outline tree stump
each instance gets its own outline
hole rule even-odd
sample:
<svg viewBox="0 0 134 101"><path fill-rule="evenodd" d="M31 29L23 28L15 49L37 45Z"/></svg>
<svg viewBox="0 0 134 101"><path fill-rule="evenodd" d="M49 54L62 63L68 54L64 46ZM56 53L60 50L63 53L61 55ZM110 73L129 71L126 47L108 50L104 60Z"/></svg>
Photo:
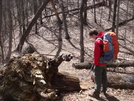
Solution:
<svg viewBox="0 0 134 101"><path fill-rule="evenodd" d="M79 81L79 79L75 76L72 75L68 73L59 73L58 70L58 66L64 61L69 61L73 58L72 57L71 55L62 55L56 58L52 59L46 57L46 56L39 54L26 54L19 57L17 57L10 59L9 63L7 63L4 67L3 78L1 82L0 93L4 96L5 100L7 100L12 101L10 100L17 101L40 101L44 100L46 101L51 100L55 100L57 97L57 92L60 91L60 92L65 91L69 91L80 90Z"/></svg>

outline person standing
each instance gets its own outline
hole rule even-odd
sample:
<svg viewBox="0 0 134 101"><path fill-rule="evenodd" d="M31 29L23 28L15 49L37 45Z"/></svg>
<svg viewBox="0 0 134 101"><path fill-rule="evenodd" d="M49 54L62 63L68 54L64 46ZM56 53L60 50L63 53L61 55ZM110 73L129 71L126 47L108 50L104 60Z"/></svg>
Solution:
<svg viewBox="0 0 134 101"><path fill-rule="evenodd" d="M107 63L104 63L100 62L100 59L103 55L103 41L102 41L104 33L103 31L98 32L96 29L91 29L90 33L89 31L89 36L94 39L95 39L94 44L94 70L95 82L94 91L92 95L93 97L98 98L100 93L101 87L102 84L102 91L105 95L106 94L107 86L107 70L106 72Z"/></svg>

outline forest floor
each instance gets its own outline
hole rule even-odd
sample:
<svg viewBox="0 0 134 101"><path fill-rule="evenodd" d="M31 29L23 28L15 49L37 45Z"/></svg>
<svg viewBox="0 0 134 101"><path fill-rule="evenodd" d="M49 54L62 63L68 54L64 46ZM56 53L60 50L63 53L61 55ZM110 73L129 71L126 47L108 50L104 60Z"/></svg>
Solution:
<svg viewBox="0 0 134 101"><path fill-rule="evenodd" d="M106 96L102 93L100 94L100 98L97 99L90 96L88 95L92 95L92 94L94 90L94 83L91 79L91 75L94 73L90 70L84 69L77 70L79 69L75 69L68 64L71 64L72 62L68 63L63 63L63 66L61 66L58 68L62 70L60 71L66 71L70 73L75 74L77 75L80 81L80 83L82 90L78 92L78 91L63 93L58 97L60 98L55 101L134 101L134 90L128 89L117 89L108 87L107 91L107 95ZM64 70L63 68L64 65Z"/></svg>
<svg viewBox="0 0 134 101"><path fill-rule="evenodd" d="M134 90L128 89L117 89L108 87L107 92L107 96L106 96L102 93L100 94L100 98L94 98L88 95L91 95L93 93L94 89L94 83L91 79L91 75L94 73L90 70L88 69L74 69L72 66L72 64L76 61L72 59L72 61L68 62L63 62L59 67L59 71L61 71L68 72L68 73L77 75L77 77L78 77L80 81L80 85L82 89L80 91L64 92L61 93L56 101L134 101ZM2 99L2 96L0 96L0 101L4 101Z"/></svg>

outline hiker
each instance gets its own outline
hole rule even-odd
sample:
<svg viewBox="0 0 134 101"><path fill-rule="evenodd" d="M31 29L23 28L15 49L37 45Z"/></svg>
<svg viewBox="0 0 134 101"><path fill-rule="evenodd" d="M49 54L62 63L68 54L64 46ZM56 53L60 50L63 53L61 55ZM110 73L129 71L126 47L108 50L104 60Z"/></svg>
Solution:
<svg viewBox="0 0 134 101"><path fill-rule="evenodd" d="M100 58L102 57L103 53L103 47L102 49L103 45L103 41L101 39L103 38L104 32L100 31L99 33L96 29L91 29L90 33L89 31L89 36L94 39L95 39L94 46L94 67L93 71L94 69L95 82L94 91L92 95L93 97L98 98L100 93L101 87L101 83L102 85L102 89L103 87L102 91L105 95L106 94L107 86L107 73L106 69L107 63L106 63L101 62L100 64Z"/></svg>

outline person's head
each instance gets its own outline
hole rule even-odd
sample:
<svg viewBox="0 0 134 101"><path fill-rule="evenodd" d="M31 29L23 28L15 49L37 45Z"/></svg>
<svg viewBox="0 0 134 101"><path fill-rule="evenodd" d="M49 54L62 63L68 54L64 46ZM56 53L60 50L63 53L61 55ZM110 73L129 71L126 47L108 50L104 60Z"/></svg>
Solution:
<svg viewBox="0 0 134 101"><path fill-rule="evenodd" d="M94 39L96 39L98 34L98 31L95 29L91 29L89 33L89 36Z"/></svg>

